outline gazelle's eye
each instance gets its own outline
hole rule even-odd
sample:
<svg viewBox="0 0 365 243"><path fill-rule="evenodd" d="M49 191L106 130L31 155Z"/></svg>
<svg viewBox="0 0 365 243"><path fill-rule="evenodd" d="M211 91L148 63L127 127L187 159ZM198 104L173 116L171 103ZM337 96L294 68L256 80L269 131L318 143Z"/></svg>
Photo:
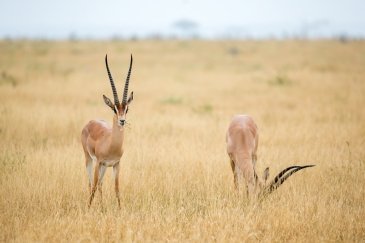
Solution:
<svg viewBox="0 0 365 243"><path fill-rule="evenodd" d="M127 115L128 112L128 108L127 106L126 113Z"/></svg>

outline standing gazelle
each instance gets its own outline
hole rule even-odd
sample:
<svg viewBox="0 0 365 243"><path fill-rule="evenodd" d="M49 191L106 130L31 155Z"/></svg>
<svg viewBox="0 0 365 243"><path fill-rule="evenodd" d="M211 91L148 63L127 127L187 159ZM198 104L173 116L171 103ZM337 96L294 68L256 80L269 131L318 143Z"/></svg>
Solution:
<svg viewBox="0 0 365 243"><path fill-rule="evenodd" d="M129 82L132 66L133 59L131 54L130 65L124 88L122 103L120 104L115 86L108 65L107 56L105 56L105 62L114 98L114 103L107 97L103 95L104 103L111 108L114 113L113 122L111 128L108 123L102 120L92 120L82 129L81 140L85 156L86 164L89 180L90 196L88 205L90 208L96 190L98 187L102 197L102 182L106 167L113 167L113 172L115 180L115 191L119 207L120 209L119 184L119 180L120 160L123 154L124 126L126 122L126 115L128 111L128 106L133 99L133 91L127 100ZM92 175L93 161L95 162L94 176Z"/></svg>
<svg viewBox="0 0 365 243"><path fill-rule="evenodd" d="M237 190L240 190L242 177L243 176L245 180L248 196L251 199L264 196L275 190L279 186L294 173L302 169L314 166L315 165L297 166L291 166L285 169L277 175L269 185L265 185L269 174L269 168L266 168L262 179L258 177L255 168L257 159L258 135L258 129L254 121L250 116L244 115L235 115L230 124L226 135L227 151L230 158L231 165L234 176L234 183Z"/></svg>

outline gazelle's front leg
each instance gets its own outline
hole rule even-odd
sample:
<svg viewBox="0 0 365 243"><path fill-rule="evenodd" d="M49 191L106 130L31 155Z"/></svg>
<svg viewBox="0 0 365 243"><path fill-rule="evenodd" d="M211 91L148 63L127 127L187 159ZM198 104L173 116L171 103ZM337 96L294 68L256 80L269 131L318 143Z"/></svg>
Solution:
<svg viewBox="0 0 365 243"><path fill-rule="evenodd" d="M115 182L115 191L118 203L119 208L120 210L120 204L119 187L119 177L120 163L118 162L117 164L113 166L113 171Z"/></svg>
<svg viewBox="0 0 365 243"><path fill-rule="evenodd" d="M99 176L100 163L101 162L97 161L94 172L94 178L93 185L92 187L90 196L89 201L88 207L90 207L95 194L95 192L97 188Z"/></svg>

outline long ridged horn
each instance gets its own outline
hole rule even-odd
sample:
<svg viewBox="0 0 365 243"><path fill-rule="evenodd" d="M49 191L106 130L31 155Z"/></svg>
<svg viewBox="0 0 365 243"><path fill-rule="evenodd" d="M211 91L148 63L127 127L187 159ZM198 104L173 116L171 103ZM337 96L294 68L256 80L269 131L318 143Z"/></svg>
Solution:
<svg viewBox="0 0 365 243"><path fill-rule="evenodd" d="M123 96L122 104L127 104L127 97L128 93L129 81L131 73L133 61L132 53L131 55L130 64L128 74L126 80L124 89Z"/></svg>
<svg viewBox="0 0 365 243"><path fill-rule="evenodd" d="M276 189L281 185L283 184L285 180L286 180L293 174L300 170L311 167L316 166L314 165L307 165L303 166L291 166L285 169L279 173L267 187L265 187L261 194L264 196L265 196L272 192Z"/></svg>
<svg viewBox="0 0 365 243"><path fill-rule="evenodd" d="M112 89L113 94L114 98L114 104L117 106L119 106L120 103L119 102L117 91L115 87L113 79L111 73L109 69L107 57L107 54L105 57L105 62L109 78Z"/></svg>
<svg viewBox="0 0 365 243"><path fill-rule="evenodd" d="M276 184L283 175L288 171L295 168L300 168L300 166L292 166L288 167L280 172L272 181L270 185L272 184Z"/></svg>

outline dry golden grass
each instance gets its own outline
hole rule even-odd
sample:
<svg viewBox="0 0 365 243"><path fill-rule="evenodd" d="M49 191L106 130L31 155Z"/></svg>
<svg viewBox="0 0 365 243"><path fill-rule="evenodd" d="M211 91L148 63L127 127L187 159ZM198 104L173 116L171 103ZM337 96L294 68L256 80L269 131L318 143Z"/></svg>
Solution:
<svg viewBox="0 0 365 243"><path fill-rule="evenodd" d="M364 241L365 237L365 57L365 42L307 41L274 41L214 42L192 41L82 42L19 42L0 41L0 73L0 241L35 242L97 242L138 241L239 242L246 241L283 242ZM98 193L90 210L87 209L88 187L80 136L81 130L88 120L96 118L112 119L112 112L103 103L102 94L112 96L104 64L104 54L109 53L109 62L120 92L128 68L129 54L133 53L135 61L130 88L136 94L128 115L129 126L126 130L125 153L121 162L121 185L122 209L118 210L114 192L111 169L108 169L104 180L104 198L101 206ZM245 197L236 196L233 187L233 178L225 149L225 131L232 115L238 113L251 114L257 122L260 132L258 172L270 165L272 175L289 165L314 163L318 166L297 173L261 204L249 205Z"/></svg>

